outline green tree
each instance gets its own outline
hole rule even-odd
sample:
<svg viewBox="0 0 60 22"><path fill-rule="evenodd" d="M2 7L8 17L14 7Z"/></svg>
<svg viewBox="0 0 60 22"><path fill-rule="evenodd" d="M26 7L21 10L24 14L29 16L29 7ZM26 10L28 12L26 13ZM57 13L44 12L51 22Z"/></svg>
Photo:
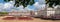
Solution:
<svg viewBox="0 0 60 22"><path fill-rule="evenodd" d="M55 4L55 6L58 5L60 5L60 0L45 0L47 5L49 2L49 7L52 7L53 9L52 5Z"/></svg>
<svg viewBox="0 0 60 22"><path fill-rule="evenodd" d="M26 5L33 5L35 3L34 0L15 0L15 2L14 7L16 4L16 7L19 7L19 5L23 5L24 7L24 8L28 6ZM12 1L14 0L3 0L6 2Z"/></svg>
<svg viewBox="0 0 60 22"><path fill-rule="evenodd" d="M0 12L0 16L3 16L8 15L8 12Z"/></svg>

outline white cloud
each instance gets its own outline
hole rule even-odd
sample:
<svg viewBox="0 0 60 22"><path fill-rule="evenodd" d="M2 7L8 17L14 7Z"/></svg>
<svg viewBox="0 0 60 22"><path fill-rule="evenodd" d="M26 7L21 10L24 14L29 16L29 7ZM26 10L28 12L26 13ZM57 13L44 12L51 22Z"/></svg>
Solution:
<svg viewBox="0 0 60 22"><path fill-rule="evenodd" d="M3 7L4 4L2 3L0 3L0 11L2 11Z"/></svg>
<svg viewBox="0 0 60 22"><path fill-rule="evenodd" d="M30 9L29 6L31 5L28 5L25 9L25 10L34 11L34 9Z"/></svg>
<svg viewBox="0 0 60 22"><path fill-rule="evenodd" d="M0 3L0 11L5 11L8 10L6 11L11 10L11 8L14 8L13 4L14 6L14 2L12 1L8 2L7 2L3 4L4 3Z"/></svg>
<svg viewBox="0 0 60 22"><path fill-rule="evenodd" d="M40 10L43 10L45 8L45 4L41 4L43 5L39 4L39 2L37 2L33 5Z"/></svg>
<svg viewBox="0 0 60 22"><path fill-rule="evenodd" d="M21 4L20 6L15 9L19 9L17 10L20 11L27 12L29 6L27 6L27 7L23 9L23 6Z"/></svg>
<svg viewBox="0 0 60 22"><path fill-rule="evenodd" d="M23 9L23 6L21 4L18 8L17 6L17 9Z"/></svg>
<svg viewBox="0 0 60 22"><path fill-rule="evenodd" d="M38 0L38 2L35 2L34 6L40 10L44 10L45 6L45 0Z"/></svg>
<svg viewBox="0 0 60 22"><path fill-rule="evenodd" d="M2 3L0 3L0 9L2 9L4 4Z"/></svg>
<svg viewBox="0 0 60 22"><path fill-rule="evenodd" d="M45 0L39 0L39 2L38 0L39 4L45 4L46 3Z"/></svg>
<svg viewBox="0 0 60 22"><path fill-rule="evenodd" d="M8 11L12 11L13 9L10 8L15 8L14 11L15 10L16 10L19 11L17 10L23 11L30 10L34 10L32 9L27 8L30 6L28 5L24 10L22 5L18 6L20 7L16 7L18 8L14 7L15 2L13 1L9 1L11 2L8 2L4 4L1 4L0 2L0 8L2 8L0 11L3 9L4 10ZM45 8L44 7L45 5L44 4L42 5L39 4L39 2L37 2L33 5L36 7L39 9Z"/></svg>
<svg viewBox="0 0 60 22"><path fill-rule="evenodd" d="M14 2L12 1L9 2L4 4L4 9L8 9L10 12L10 10L13 11L26 11L25 8L24 10L22 5L21 5L18 7L14 7ZM15 8L16 9L11 9L11 8Z"/></svg>
<svg viewBox="0 0 60 22"><path fill-rule="evenodd" d="M14 7L14 2L12 1L9 2L4 4L4 9L10 8L9 9Z"/></svg>

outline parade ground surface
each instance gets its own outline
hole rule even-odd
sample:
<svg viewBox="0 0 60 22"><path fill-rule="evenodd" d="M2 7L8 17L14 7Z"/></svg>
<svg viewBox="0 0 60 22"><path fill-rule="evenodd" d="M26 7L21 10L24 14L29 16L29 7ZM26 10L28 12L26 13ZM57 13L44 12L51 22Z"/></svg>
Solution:
<svg viewBox="0 0 60 22"><path fill-rule="evenodd" d="M9 17L7 16L1 16L0 18L0 22L60 22L60 20L45 20L38 18L34 18L32 17L33 20L17 20L19 19L11 20L3 20L4 17Z"/></svg>

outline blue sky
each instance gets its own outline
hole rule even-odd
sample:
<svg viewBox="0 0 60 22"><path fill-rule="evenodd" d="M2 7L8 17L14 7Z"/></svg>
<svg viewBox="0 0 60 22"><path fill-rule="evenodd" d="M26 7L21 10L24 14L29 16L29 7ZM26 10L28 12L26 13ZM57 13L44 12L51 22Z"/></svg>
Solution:
<svg viewBox="0 0 60 22"><path fill-rule="evenodd" d="M28 9L32 9L33 10L39 9L37 8L37 5L39 7L41 6L41 4L44 4L45 3L45 0L35 0L35 2L38 2L38 3L35 3L36 5L34 6L34 5L28 7ZM10 11L12 9L12 7L6 8L6 10L5 11ZM0 0L0 3L4 3L4 0ZM15 9L19 10L16 7ZM39 4L38 4L39 3ZM35 6L36 6L36 7Z"/></svg>
<svg viewBox="0 0 60 22"><path fill-rule="evenodd" d="M0 3L3 3L4 1L5 0L0 0Z"/></svg>

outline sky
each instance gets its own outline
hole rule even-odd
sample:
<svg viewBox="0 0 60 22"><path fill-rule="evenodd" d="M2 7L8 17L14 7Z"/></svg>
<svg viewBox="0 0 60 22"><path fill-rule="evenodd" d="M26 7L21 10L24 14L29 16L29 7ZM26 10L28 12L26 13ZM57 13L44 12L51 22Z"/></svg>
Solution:
<svg viewBox="0 0 60 22"><path fill-rule="evenodd" d="M4 0L0 0L0 13L1 11L5 11L9 12L14 10L18 11L19 9L21 11L22 10L26 11L25 10L39 10L37 9L42 10L45 8L45 0L34 0L35 2L32 6L28 5L24 10L23 7L22 5L17 8L13 6L14 2L12 1L5 3Z"/></svg>

